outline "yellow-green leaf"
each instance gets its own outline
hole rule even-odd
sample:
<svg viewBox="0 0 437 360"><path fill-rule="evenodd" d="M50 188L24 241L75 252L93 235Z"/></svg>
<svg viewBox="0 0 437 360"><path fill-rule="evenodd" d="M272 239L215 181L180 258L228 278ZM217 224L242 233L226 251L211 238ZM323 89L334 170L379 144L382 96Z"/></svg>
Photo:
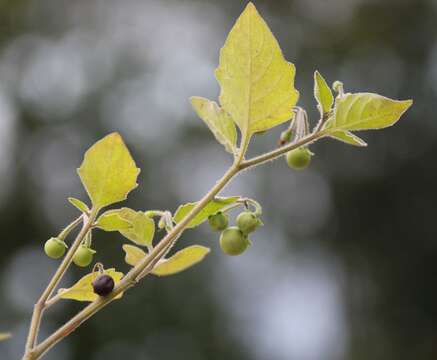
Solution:
<svg viewBox="0 0 437 360"><path fill-rule="evenodd" d="M127 244L126 244L122 246L122 247L125 252L125 261L128 265L135 266L147 255L143 250L135 246Z"/></svg>
<svg viewBox="0 0 437 360"><path fill-rule="evenodd" d="M379 129L391 126L399 120L401 116L412 104L412 100L399 101L390 99L381 95L370 93L360 93L350 94L337 98L334 110L334 116L326 123L325 130L362 130Z"/></svg>
<svg viewBox="0 0 437 360"><path fill-rule="evenodd" d="M318 71L315 71L314 76L314 95L318 103L318 107L321 115L328 113L332 108L334 102L334 98L332 92L330 88L327 84L325 80Z"/></svg>
<svg viewBox="0 0 437 360"><path fill-rule="evenodd" d="M187 228L192 228L197 226L201 224L208 219L209 216L215 214L224 207L237 201L240 198L238 197L234 197L222 198L218 197L208 203L188 224ZM197 203L188 203L183 205L179 206L174 216L174 222L178 223L183 220L186 215L195 207Z"/></svg>
<svg viewBox="0 0 437 360"><path fill-rule="evenodd" d="M119 229L120 233L125 237L135 243L142 246L151 246L154 237L155 229L155 224L153 220L147 215L143 212L139 211L135 211L131 209L127 208L123 208L119 210L119 215L125 220L131 223L133 227L126 229Z"/></svg>
<svg viewBox="0 0 437 360"><path fill-rule="evenodd" d="M191 97L191 104L198 115L206 124L210 129L219 143L223 145L228 152L235 153L236 149L237 134L234 122L231 118L216 102L200 97Z"/></svg>
<svg viewBox="0 0 437 360"><path fill-rule="evenodd" d="M368 146L367 145L367 143L363 140L354 134L348 131L339 130L329 134L329 136L335 139L351 145L362 147Z"/></svg>
<svg viewBox="0 0 437 360"><path fill-rule="evenodd" d="M81 180L95 208L99 209L106 206L125 200L129 192L137 187L137 178L140 171L137 167L122 139L118 133L112 133L95 143L85 154L84 160L78 171Z"/></svg>
<svg viewBox="0 0 437 360"><path fill-rule="evenodd" d="M226 41L220 53L220 62L215 74L221 88L220 103L223 108L232 118L240 129L243 139L247 139L254 133L267 130L292 118L293 114L292 109L297 102L299 94L294 87L295 66L285 60L277 41L267 25L261 17L253 4L249 3L230 32Z"/></svg>
<svg viewBox="0 0 437 360"><path fill-rule="evenodd" d="M69 299L79 301L87 301L91 302L96 300L100 297L93 292L92 282L99 276L99 272L94 272L84 276L75 284L71 288L67 289L59 289L60 297L64 299ZM115 269L108 269L103 272L110 276L114 279L115 285L123 278L123 273L115 271ZM116 299L122 298L122 293L117 295Z"/></svg>
<svg viewBox="0 0 437 360"><path fill-rule="evenodd" d="M96 223L97 227L105 231L116 231L125 230L133 227L132 223L124 218L120 214L121 209L117 209L113 210L110 210L103 213L98 219Z"/></svg>
<svg viewBox="0 0 437 360"><path fill-rule="evenodd" d="M0 333L0 341L3 341L9 339L12 335L9 333Z"/></svg>
<svg viewBox="0 0 437 360"><path fill-rule="evenodd" d="M177 252L169 258L161 261L156 265L152 272L152 274L159 276L165 276L172 275L185 270L201 261L210 251L210 249L206 247L197 245L193 245L183 249Z"/></svg>
<svg viewBox="0 0 437 360"><path fill-rule="evenodd" d="M80 200L76 198L72 197L70 197L69 196L68 201L80 211L86 213L88 213L90 210L86 204Z"/></svg>

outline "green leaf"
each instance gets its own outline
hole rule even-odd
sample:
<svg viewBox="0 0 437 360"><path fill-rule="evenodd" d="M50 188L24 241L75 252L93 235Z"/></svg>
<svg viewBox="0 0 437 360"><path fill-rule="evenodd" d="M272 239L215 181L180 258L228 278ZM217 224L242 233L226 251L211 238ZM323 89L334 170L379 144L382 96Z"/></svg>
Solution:
<svg viewBox="0 0 437 360"><path fill-rule="evenodd" d="M129 192L137 187L137 178L140 171L137 167L122 139L118 133L112 133L95 143L85 154L84 160L77 172L92 202L93 206L98 209L125 200Z"/></svg>
<svg viewBox="0 0 437 360"><path fill-rule="evenodd" d="M100 216L96 222L96 226L101 229L108 232L112 231L116 231L125 230L133 227L133 224L124 218L120 215L121 209L116 209L107 211Z"/></svg>
<svg viewBox="0 0 437 360"><path fill-rule="evenodd" d="M325 80L318 71L315 71L314 76L314 96L318 103L318 107L322 116L327 113L329 113L332 108L334 102L334 98L332 92L330 88L327 84Z"/></svg>
<svg viewBox="0 0 437 360"><path fill-rule="evenodd" d="M100 275L99 272L94 272L84 276L75 284L71 288L67 289L59 289L59 294L62 299L69 299L79 301L86 301L91 302L97 300L99 296L93 292L92 281ZM122 279L123 273L115 271L115 269L108 269L104 271L104 274L111 276L116 284ZM117 295L116 299L122 298L122 293Z"/></svg>
<svg viewBox="0 0 437 360"><path fill-rule="evenodd" d="M330 133L329 136L335 139L351 145L362 147L366 147L367 143L363 140L354 134L348 131L344 131L341 130Z"/></svg>
<svg viewBox="0 0 437 360"><path fill-rule="evenodd" d="M200 262L210 251L210 249L206 247L197 245L192 245L177 252L169 258L161 260L150 273L159 276L163 276L172 275L182 271ZM126 254L125 258L125 262L133 267L137 265L141 260L145 258L147 254L141 249L135 246L126 244L122 247Z"/></svg>
<svg viewBox="0 0 437 360"><path fill-rule="evenodd" d="M68 200L68 201L80 211L85 213L89 213L90 209L88 207L85 203L78 199L73 197L69 197Z"/></svg>
<svg viewBox="0 0 437 360"><path fill-rule="evenodd" d="M380 129L391 126L399 120L401 116L412 104L411 100L400 101L394 100L372 93L360 93L350 94L337 98L334 110L334 115L325 125L325 130L361 130Z"/></svg>
<svg viewBox="0 0 437 360"><path fill-rule="evenodd" d="M254 133L270 129L292 118L293 114L292 109L297 102L300 93L294 88L295 66L285 60L277 41L267 25L261 17L253 4L249 3L230 32L226 41L220 53L220 64L216 71L216 77L221 87L220 104L236 123L242 134L242 138L246 140Z"/></svg>
<svg viewBox="0 0 437 360"><path fill-rule="evenodd" d="M224 207L237 201L240 197L236 197L220 198L218 197L208 203L191 221L186 228L193 228L201 224L208 219L209 215L213 215ZM188 203L183 205L179 206L174 216L174 222L178 223L183 220L186 215L195 207L197 203Z"/></svg>
<svg viewBox="0 0 437 360"><path fill-rule="evenodd" d="M203 260L206 255L210 252L210 249L206 247L197 245L193 245L183 249L177 252L169 258L161 261L156 265L152 272L152 274L159 276L165 276L172 275L185 270Z"/></svg>
<svg viewBox="0 0 437 360"><path fill-rule="evenodd" d="M147 255L143 250L135 246L129 245L130 244L126 244L122 246L122 247L125 252L125 261L128 265L135 266Z"/></svg>
<svg viewBox="0 0 437 360"><path fill-rule="evenodd" d="M132 224L132 227L127 229L121 229L120 232L123 236L135 243L142 246L146 246L151 247L154 236L155 230L155 224L153 220L143 212L139 211L135 211L131 209L127 208L123 208L119 210L119 216L123 219L127 221Z"/></svg>
<svg viewBox="0 0 437 360"><path fill-rule="evenodd" d="M227 151L233 154L236 152L236 148L237 134L235 124L229 115L213 101L200 97L191 97L191 104L198 115L206 124L210 129L219 143L223 145Z"/></svg>
<svg viewBox="0 0 437 360"><path fill-rule="evenodd" d="M0 341L3 341L9 339L12 335L9 333L0 333Z"/></svg>

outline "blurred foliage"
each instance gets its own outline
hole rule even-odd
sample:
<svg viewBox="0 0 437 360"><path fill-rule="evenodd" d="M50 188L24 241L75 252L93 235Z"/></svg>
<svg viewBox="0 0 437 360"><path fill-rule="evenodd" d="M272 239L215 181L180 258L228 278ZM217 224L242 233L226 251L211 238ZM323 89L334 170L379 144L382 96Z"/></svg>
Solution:
<svg viewBox="0 0 437 360"><path fill-rule="evenodd" d="M339 359L430 360L436 357L437 292L433 285L437 252L434 228L437 134L433 111L436 102L437 58L436 32L437 2L433 0L374 1L370 0L298 0L264 1L255 1L280 42L286 58L296 64L296 87L301 93L299 104L308 109L312 119L318 117L312 94L312 73L318 68L329 83L337 79L344 81L347 91L370 91L401 99L414 98L415 104L400 123L387 131L364 134L369 147L359 150L327 139L311 149L316 155L310 169L302 174L289 173L283 160L243 175L229 189L229 193L258 198L263 205L265 225L248 253L238 260L224 259L218 250L216 237L204 230L188 231L181 242L206 244L214 250L202 264L171 278L148 277L144 284L85 324L46 359L84 359L84 348L88 359L193 359ZM86 199L75 171L90 143L113 131L120 131L143 173L127 205L142 210L160 208L174 211L180 204L199 199L230 161L188 104L190 94L216 98L218 89L212 74L228 30L246 2L240 1L89 1L34 1L0 1L0 228L3 236L0 257L0 325L15 335L0 346L6 359L18 359L33 302L56 263L43 256L42 245L77 214L65 199L70 196ZM318 325L331 311L331 306L311 307L317 297L298 281L299 269L304 269L302 279L308 279L318 267L333 278L341 314L325 328ZM124 272L120 236L101 233L96 238L97 259ZM79 303L54 307L42 336L80 309ZM256 153L275 145L279 131L255 138L251 152ZM299 298L303 303L301 319L290 315ZM75 268L68 280L70 285L86 273ZM291 289L281 302L279 286ZM323 275L321 284L331 284Z"/></svg>

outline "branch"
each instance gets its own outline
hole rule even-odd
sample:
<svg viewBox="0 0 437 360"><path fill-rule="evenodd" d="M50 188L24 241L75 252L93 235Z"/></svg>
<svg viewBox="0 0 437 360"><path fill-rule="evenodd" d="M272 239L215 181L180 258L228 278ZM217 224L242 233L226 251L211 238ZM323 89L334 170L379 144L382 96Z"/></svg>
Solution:
<svg viewBox="0 0 437 360"><path fill-rule="evenodd" d="M26 354L32 351L36 342L41 320L43 313L47 306L47 301L63 277L70 264L76 251L80 245L83 239L91 227L97 214L93 210L90 217L85 221L81 230L74 241L60 265L36 304L35 304L26 344ZM65 230L59 235L65 237L74 227L78 225L83 218L83 214L80 217L67 226Z"/></svg>
<svg viewBox="0 0 437 360"><path fill-rule="evenodd" d="M298 141L289 144L264 154L255 157L248 160L242 161L239 167L239 170L244 170L264 163L270 161L274 160L290 151L300 147L304 145L307 145L312 143L324 136L321 132L314 132L309 135L302 138Z"/></svg>
<svg viewBox="0 0 437 360"><path fill-rule="evenodd" d="M117 295L136 285L140 279L153 269L153 267L174 243L174 242L183 232L191 221L240 171L275 159L296 148L313 142L322 137L322 133L313 133L303 138L296 142L248 160L244 160L244 149L234 163L224 175L187 215L184 219L175 226L157 245L150 254L129 271L115 287L112 293L105 297L101 297L87 306L46 339L33 349L28 357L22 360L34 360L38 359L60 341L71 333L84 322L115 299ZM247 148L247 143L240 148L243 149Z"/></svg>

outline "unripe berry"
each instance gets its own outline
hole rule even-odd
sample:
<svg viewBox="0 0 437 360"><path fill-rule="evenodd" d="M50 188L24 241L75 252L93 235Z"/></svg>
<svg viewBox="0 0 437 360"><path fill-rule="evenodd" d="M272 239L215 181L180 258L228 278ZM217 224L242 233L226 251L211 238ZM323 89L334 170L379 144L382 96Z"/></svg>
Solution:
<svg viewBox="0 0 437 360"><path fill-rule="evenodd" d="M208 222L211 228L215 231L221 231L227 228L228 224L228 216L222 213L223 212L219 212L215 214L208 217Z"/></svg>
<svg viewBox="0 0 437 360"><path fill-rule="evenodd" d="M310 164L312 155L310 151L307 148L303 147L299 147L301 148L294 149L287 153L286 158L287 163L290 168L297 170L302 170L304 169Z"/></svg>
<svg viewBox="0 0 437 360"><path fill-rule="evenodd" d="M66 250L66 244L61 240L57 238L49 238L51 239L47 240L44 246L44 250L47 256L51 257L49 258L57 259L63 256Z"/></svg>
<svg viewBox="0 0 437 360"><path fill-rule="evenodd" d="M113 291L115 283L112 277L108 275L104 274L97 277L92 283L93 288L94 292L95 293L100 296L106 296L110 294Z"/></svg>
<svg viewBox="0 0 437 360"><path fill-rule="evenodd" d="M332 86L333 90L338 93L342 93L343 91L343 84L342 82L337 80L336 82L335 80Z"/></svg>
<svg viewBox="0 0 437 360"><path fill-rule="evenodd" d="M220 246L223 252L228 255L234 256L242 254L247 248L249 244L249 242L247 238L238 227L234 226L233 227L229 227L223 231L220 237Z"/></svg>
<svg viewBox="0 0 437 360"><path fill-rule="evenodd" d="M88 247L84 245L81 245L74 255L73 257L73 261L77 266L82 267L86 267L91 264L95 251Z"/></svg>
<svg viewBox="0 0 437 360"><path fill-rule="evenodd" d="M281 146L285 145L287 143L291 140L292 133L291 129L288 129L284 131L280 134L280 137L278 141L278 145Z"/></svg>
<svg viewBox="0 0 437 360"><path fill-rule="evenodd" d="M255 231L259 224L259 220L255 214L249 211L244 211L238 215L236 219L236 223L239 229L246 235L254 231Z"/></svg>

